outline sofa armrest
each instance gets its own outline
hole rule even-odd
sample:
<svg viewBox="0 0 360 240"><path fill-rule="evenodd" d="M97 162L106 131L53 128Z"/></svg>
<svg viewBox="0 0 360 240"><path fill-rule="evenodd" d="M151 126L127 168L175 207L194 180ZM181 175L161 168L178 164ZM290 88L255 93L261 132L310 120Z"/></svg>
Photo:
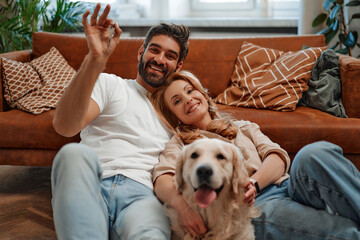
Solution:
<svg viewBox="0 0 360 240"><path fill-rule="evenodd" d="M353 57L348 56L339 54L340 66L339 65L340 72L340 76L342 84L342 101L346 111L347 117L356 118L360 118L360 78L359 80L360 74L360 60Z"/></svg>
<svg viewBox="0 0 360 240"><path fill-rule="evenodd" d="M30 62L32 58L32 50L25 50L21 51L17 51L0 54L0 112L2 112L9 108L4 97L2 75L2 66L1 59L2 57L10 59L21 62Z"/></svg>

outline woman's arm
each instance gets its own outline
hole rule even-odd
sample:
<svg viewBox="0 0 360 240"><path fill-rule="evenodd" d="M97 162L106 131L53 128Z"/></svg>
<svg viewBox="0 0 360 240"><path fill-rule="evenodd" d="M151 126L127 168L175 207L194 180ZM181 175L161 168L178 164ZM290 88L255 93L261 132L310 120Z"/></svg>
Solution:
<svg viewBox="0 0 360 240"><path fill-rule="evenodd" d="M260 128L257 124L253 123L246 123L242 125L240 121L239 126L240 132L237 134L241 134L243 138L248 138L255 147L258 155L261 159L261 165L257 168L255 173L250 177L258 183L260 190L265 188L271 184L277 183L283 176L284 178L284 173L288 171L290 166L290 159L286 151L277 144L273 142L265 135L261 132ZM252 183L249 181L246 187L247 190L245 194L245 202L253 203L256 190Z"/></svg>
<svg viewBox="0 0 360 240"><path fill-rule="evenodd" d="M285 164L281 157L276 153L270 153L264 160L262 164L258 170L255 174L250 177L259 183L260 190L274 183L284 174L285 170Z"/></svg>
<svg viewBox="0 0 360 240"><path fill-rule="evenodd" d="M154 184L154 189L156 194L160 201L164 202L168 206L174 209L177 213L178 218L180 225L186 233L190 233L191 236L198 236L202 234L206 233L207 230L203 223L202 219L196 212L192 210L186 202L183 197L176 189L174 182L174 174L164 174L159 176L156 180Z"/></svg>
<svg viewBox="0 0 360 240"><path fill-rule="evenodd" d="M256 173L251 176L251 178L255 180L259 185L260 190L274 183L284 174L285 170L285 164L281 157L276 153L270 153L264 160L262 164ZM254 186L249 182L246 187L247 191L246 190L244 202L248 202L249 204L253 204L255 199L254 199L256 195L256 190Z"/></svg>

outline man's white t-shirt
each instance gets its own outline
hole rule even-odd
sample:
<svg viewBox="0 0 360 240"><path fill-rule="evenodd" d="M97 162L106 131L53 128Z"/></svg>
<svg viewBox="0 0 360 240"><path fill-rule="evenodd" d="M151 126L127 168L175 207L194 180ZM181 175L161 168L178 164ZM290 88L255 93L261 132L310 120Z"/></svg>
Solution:
<svg viewBox="0 0 360 240"><path fill-rule="evenodd" d="M153 189L152 180L152 173L154 165L158 162L158 157L165 147L171 136L171 134L158 117L151 103L147 97L147 90L134 80L125 80L114 75L102 73L96 83L91 97L98 105L100 109L100 115L81 131L81 143L88 145L96 152L101 164L103 172L103 179L118 174L122 174Z"/></svg>

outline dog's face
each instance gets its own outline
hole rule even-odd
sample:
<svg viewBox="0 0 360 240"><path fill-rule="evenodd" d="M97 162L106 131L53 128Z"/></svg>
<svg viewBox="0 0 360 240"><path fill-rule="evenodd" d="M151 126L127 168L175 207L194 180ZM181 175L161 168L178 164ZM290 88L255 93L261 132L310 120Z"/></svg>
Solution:
<svg viewBox="0 0 360 240"><path fill-rule="evenodd" d="M184 191L193 191L195 199L199 207L205 208L209 207L214 200L224 192L232 191L236 195L240 187L246 183L248 176L247 172L244 166L242 154L237 147L230 143L215 139L199 139L191 144L187 145L183 150L178 160L178 164L176 170L176 182L179 190L184 193Z"/></svg>

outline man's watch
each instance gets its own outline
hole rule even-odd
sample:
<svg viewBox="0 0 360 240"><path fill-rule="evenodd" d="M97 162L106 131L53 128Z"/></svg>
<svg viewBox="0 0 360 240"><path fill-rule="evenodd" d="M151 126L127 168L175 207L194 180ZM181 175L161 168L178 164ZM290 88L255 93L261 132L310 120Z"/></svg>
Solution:
<svg viewBox="0 0 360 240"><path fill-rule="evenodd" d="M260 189L259 185L257 181L251 178L250 179L251 183L255 186L256 190L256 194L257 196L260 192Z"/></svg>

